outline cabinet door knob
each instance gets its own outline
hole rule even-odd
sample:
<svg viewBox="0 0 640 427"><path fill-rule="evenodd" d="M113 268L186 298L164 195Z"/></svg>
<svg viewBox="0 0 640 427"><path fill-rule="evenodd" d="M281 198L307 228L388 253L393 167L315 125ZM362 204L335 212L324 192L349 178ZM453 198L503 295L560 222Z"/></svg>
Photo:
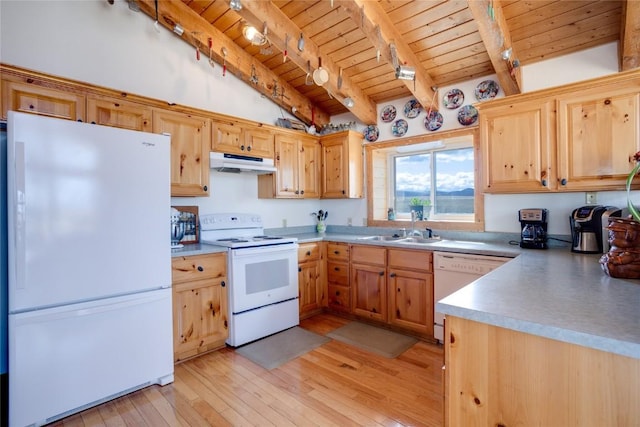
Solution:
<svg viewBox="0 0 640 427"><path fill-rule="evenodd" d="M379 274L379 276L384 276L384 271L380 271Z"/></svg>
<svg viewBox="0 0 640 427"><path fill-rule="evenodd" d="M541 182L542 186L546 187L547 185L547 180L543 179Z"/></svg>
<svg viewBox="0 0 640 427"><path fill-rule="evenodd" d="M197 269L199 272L203 272L204 270L205 269L201 266L198 266Z"/></svg>
<svg viewBox="0 0 640 427"><path fill-rule="evenodd" d="M340 294L340 291L336 291L335 294L337 296L341 295Z"/></svg>
<svg viewBox="0 0 640 427"><path fill-rule="evenodd" d="M221 281L221 287L225 287L226 286L226 282L225 281Z"/></svg>
<svg viewBox="0 0 640 427"><path fill-rule="evenodd" d="M302 271L301 267L298 267L298 272L301 272Z"/></svg>
<svg viewBox="0 0 640 427"><path fill-rule="evenodd" d="M340 268L338 267L334 267L334 271L340 271Z"/></svg>
<svg viewBox="0 0 640 427"><path fill-rule="evenodd" d="M204 185L206 186L203 186L203 190L206 192L208 191L208 186Z"/></svg>
<svg viewBox="0 0 640 427"><path fill-rule="evenodd" d="M247 151L251 151L252 147L250 146L248 146L247 149Z"/></svg>
<svg viewBox="0 0 640 427"><path fill-rule="evenodd" d="M243 152L245 150L245 146L243 145L241 145L240 148Z"/></svg>
<svg viewBox="0 0 640 427"><path fill-rule="evenodd" d="M562 184L560 185L564 185L563 186L567 184L567 180L566 178L562 178L560 183Z"/></svg>
<svg viewBox="0 0 640 427"><path fill-rule="evenodd" d="M310 256L311 255L311 251L307 251L306 254L306 256Z"/></svg>
<svg viewBox="0 0 640 427"><path fill-rule="evenodd" d="M340 252L336 250L335 252L334 250L334 254L337 255L340 253Z"/></svg>
<svg viewBox="0 0 640 427"><path fill-rule="evenodd" d="M396 273L390 273L390 277L396 277Z"/></svg>

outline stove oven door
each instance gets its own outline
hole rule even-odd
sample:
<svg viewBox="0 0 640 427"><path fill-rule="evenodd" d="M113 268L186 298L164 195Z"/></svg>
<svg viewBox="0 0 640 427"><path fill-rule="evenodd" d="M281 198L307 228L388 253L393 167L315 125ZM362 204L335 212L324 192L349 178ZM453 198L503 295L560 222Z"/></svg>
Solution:
<svg viewBox="0 0 640 427"><path fill-rule="evenodd" d="M275 245L245 248L231 249L229 258L230 284L229 290L231 312L235 314L267 305L298 298L297 243L289 244Z"/></svg>

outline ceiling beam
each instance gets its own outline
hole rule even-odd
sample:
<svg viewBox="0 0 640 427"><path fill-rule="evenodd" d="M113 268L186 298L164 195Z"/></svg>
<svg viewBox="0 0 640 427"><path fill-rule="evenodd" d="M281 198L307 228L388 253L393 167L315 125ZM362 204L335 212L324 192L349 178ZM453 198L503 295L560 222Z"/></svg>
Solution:
<svg viewBox="0 0 640 427"><path fill-rule="evenodd" d="M402 35L396 28L384 10L377 1L363 0L334 0L336 5L340 5L363 32L373 46L380 50L380 59L390 66L395 72L390 45L392 42L395 46L399 63L414 67L416 71L415 80L401 80L416 99L424 106L432 105L437 106L438 102L433 102L436 88L435 84L427 72L421 65L420 61L405 41Z"/></svg>
<svg viewBox="0 0 640 427"><path fill-rule="evenodd" d="M330 115L316 106L306 97L246 52L229 38L200 16L181 1L157 1L158 8L159 24L173 32L175 24L179 24L185 31L180 35L174 34L201 51L203 59L208 60L210 54L207 40L211 37L213 46L211 53L212 59L219 64L226 63L227 71L273 101L309 125L313 121L319 125L329 124ZM156 13L154 0L137 0L141 10L155 20ZM253 74L257 79L257 83L250 82ZM223 47L227 52L223 56Z"/></svg>
<svg viewBox="0 0 640 427"><path fill-rule="evenodd" d="M479 32L497 76L500 85L504 92L507 96L521 93L521 70L517 58L517 52L514 50L510 34L502 8L500 0L468 0L468 5L474 19L478 27ZM503 53L510 48L511 52L507 59L504 59Z"/></svg>
<svg viewBox="0 0 640 427"><path fill-rule="evenodd" d="M623 9L621 29L620 57L621 61L620 67L621 71L629 70L640 67L640 1L625 1L623 4Z"/></svg>
<svg viewBox="0 0 640 427"><path fill-rule="evenodd" d="M319 58L321 58L322 68L328 72L329 81L322 86L332 96L336 97L340 102L344 102L344 98L349 97L354 101L354 105L349 109L353 115L366 124L374 124L377 120L376 104L366 95L358 85L352 83L348 76L343 75L340 90L338 86L339 67L327 56L323 53L310 37L304 37L305 42L303 51L297 50L297 41L302 30L293 22L276 6L271 1L259 0L242 0L242 9L236 12L248 23L261 30L266 22L268 38L272 45L282 52L287 51L287 58L306 73L310 62L313 70L318 69ZM288 37L289 43L285 46Z"/></svg>

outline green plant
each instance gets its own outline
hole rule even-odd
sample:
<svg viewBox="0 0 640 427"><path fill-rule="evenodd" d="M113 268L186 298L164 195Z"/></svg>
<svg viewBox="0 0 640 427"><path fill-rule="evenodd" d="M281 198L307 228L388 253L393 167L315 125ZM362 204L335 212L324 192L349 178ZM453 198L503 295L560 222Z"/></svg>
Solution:
<svg viewBox="0 0 640 427"><path fill-rule="evenodd" d="M429 199L423 199L416 197L415 197L410 200L410 205L413 206L430 206L431 203Z"/></svg>
<svg viewBox="0 0 640 427"><path fill-rule="evenodd" d="M634 178L640 171L640 150L634 154L633 158L636 164L632 170L629 174L626 181L627 201L627 206L630 213L636 221L640 222L640 213L633 204L631 198L631 185Z"/></svg>

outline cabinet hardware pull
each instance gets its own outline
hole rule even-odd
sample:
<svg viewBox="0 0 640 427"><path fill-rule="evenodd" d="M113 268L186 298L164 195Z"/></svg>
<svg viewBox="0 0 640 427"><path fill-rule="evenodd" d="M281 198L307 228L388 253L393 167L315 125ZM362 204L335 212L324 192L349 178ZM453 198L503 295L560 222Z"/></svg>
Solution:
<svg viewBox="0 0 640 427"><path fill-rule="evenodd" d="M379 276L384 276L384 271L380 271L382 272L379 272Z"/></svg>
<svg viewBox="0 0 640 427"><path fill-rule="evenodd" d="M334 250L334 254L337 255L340 253L340 252L336 250L335 252Z"/></svg>
<svg viewBox="0 0 640 427"><path fill-rule="evenodd" d="M390 273L390 277L396 277L396 273Z"/></svg>
<svg viewBox="0 0 640 427"><path fill-rule="evenodd" d="M208 186L204 185L206 186L203 186L203 190L206 192L208 191Z"/></svg>
<svg viewBox="0 0 640 427"><path fill-rule="evenodd" d="M311 254L311 251L307 251L306 254L308 256L312 255Z"/></svg>
<svg viewBox="0 0 640 427"><path fill-rule="evenodd" d="M243 145L241 145L240 148L243 152L245 150L245 146Z"/></svg>
<svg viewBox="0 0 640 427"><path fill-rule="evenodd" d="M542 186L546 186L545 187L547 186L547 182L544 178L541 182Z"/></svg>
<svg viewBox="0 0 640 427"><path fill-rule="evenodd" d="M301 272L302 271L301 267L298 267L298 272Z"/></svg>
<svg viewBox="0 0 640 427"><path fill-rule="evenodd" d="M336 296L339 296L340 295L340 291L336 291Z"/></svg>
<svg viewBox="0 0 640 427"><path fill-rule="evenodd" d="M338 267L334 267L334 271L340 271L340 268Z"/></svg>
<svg viewBox="0 0 640 427"><path fill-rule="evenodd" d="M225 287L226 285L225 281L221 281L221 287Z"/></svg>
<svg viewBox="0 0 640 427"><path fill-rule="evenodd" d="M561 185L563 185L563 186L567 184L567 180L568 179L565 178L561 179Z"/></svg>
<svg viewBox="0 0 640 427"><path fill-rule="evenodd" d="M203 272L204 270L205 269L201 266L198 266L197 269L199 272Z"/></svg>

